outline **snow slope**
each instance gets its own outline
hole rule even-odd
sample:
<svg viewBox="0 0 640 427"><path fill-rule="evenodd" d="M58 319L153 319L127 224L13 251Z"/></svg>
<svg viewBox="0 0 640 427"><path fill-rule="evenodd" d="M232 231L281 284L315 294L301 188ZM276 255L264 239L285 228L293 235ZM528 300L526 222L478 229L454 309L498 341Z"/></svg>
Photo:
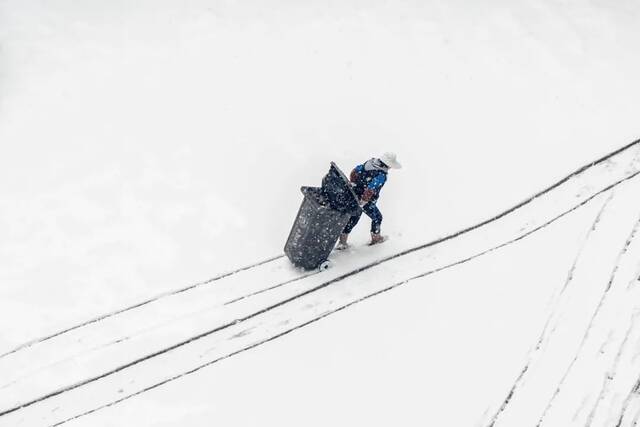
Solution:
<svg viewBox="0 0 640 427"><path fill-rule="evenodd" d="M1 240L2 322L21 319L0 337L4 348L127 303L267 257L279 250L297 207L299 185L315 185L330 159L345 169L381 151L396 150L407 166L390 180L381 203L388 232L413 232L419 241L431 239L488 216L551 183L556 177L637 137L638 57L637 8L633 1L612 6L574 2L488 2L480 6L462 2L335 2L305 7L300 4L193 0L183 4L170 1L111 2L58 0L53 4L30 0L0 1L1 78L0 91L0 210ZM77 301L69 311L67 301Z"/></svg>
<svg viewBox="0 0 640 427"><path fill-rule="evenodd" d="M356 250L355 255L344 252L334 255L336 267L326 272L305 272L293 270L286 259L280 257L141 303L14 349L0 357L2 407L0 422L4 425L62 425L130 399L280 337L379 294L516 245L537 234L546 235L535 242L543 248L555 242L571 246L580 241L566 280L559 276L552 287L550 309L541 334L533 340L527 361L511 392L490 420L490 425L514 425L540 414L540 424L563 425L602 418L609 423L614 413L623 421L634 417L633 409L637 350L630 343L640 339L634 325L640 305L634 297L640 272L640 263L634 253L640 249L635 238L640 226L639 212L633 208L640 170L640 140L610 157L599 160L503 214L446 238L414 247L397 248L405 242ZM614 396L627 391L629 397L622 402ZM541 396L552 393L545 407ZM527 374L534 369L538 372L530 381Z"/></svg>
<svg viewBox="0 0 640 427"><path fill-rule="evenodd" d="M495 214L574 169L638 137L640 12L637 2L492 0L476 4L466 1L338 1L318 2L197 0L75 1L0 0L0 355L31 341L21 351L4 356L2 409L95 377L272 305L323 283L327 275L303 278L220 308L222 303L298 277L282 259L170 296L172 290L279 254L300 200L299 185L315 185L331 159L346 169L381 151L396 150L406 167L391 177L380 202L390 243L375 250L357 248L329 274L330 278L445 236ZM633 360L625 359L636 342L625 299L615 291L619 269L590 332L563 322L577 300L599 301L600 294L576 293L581 287L572 279L556 305L547 305L573 264L587 232L608 196L604 194L527 238L467 262L415 280L292 333L75 421L77 425L253 425L473 425L533 423L543 415L547 426L574 416L577 423L607 424L602 407L617 417L626 404L631 418L636 404L620 375L595 380L584 373L588 364L598 375L604 365L633 379ZM431 248L414 252L369 269L305 296L305 302L337 292L332 307L480 252L535 228L509 216L498 226L506 229L443 242L436 260L414 261ZM114 391L116 374L90 384L105 388L91 397L82 387L7 415L4 419L43 424L52 419L46 405L82 395L68 417L141 388L131 385ZM247 320L266 324L221 346L221 354L284 330L267 323L283 315L294 324L319 313L311 309L288 312L283 305ZM557 306L550 324L563 323L576 340L566 353L528 352L540 337L550 309ZM553 398L549 383L579 388L575 370L598 388L577 406L563 391ZM143 301L150 302L35 345L33 341ZM600 324L612 327L602 357L588 357ZM149 370L139 381L146 386L162 380L170 370ZM583 263L599 257L588 243L575 270L587 274ZM543 224L554 209L544 207L531 212L533 224ZM187 359L167 365L178 373L200 365ZM623 244L593 231L587 243L601 238L609 249ZM615 195L604 212L619 212L625 199ZM628 173L614 167L613 175L596 183L594 189ZM367 226L359 226L352 241L364 244ZM620 310L619 324L598 319ZM203 336L198 344L221 338L218 333ZM619 359L609 360L613 348L623 348ZM383 279L360 289L366 277ZM571 199L554 192L568 210Z"/></svg>

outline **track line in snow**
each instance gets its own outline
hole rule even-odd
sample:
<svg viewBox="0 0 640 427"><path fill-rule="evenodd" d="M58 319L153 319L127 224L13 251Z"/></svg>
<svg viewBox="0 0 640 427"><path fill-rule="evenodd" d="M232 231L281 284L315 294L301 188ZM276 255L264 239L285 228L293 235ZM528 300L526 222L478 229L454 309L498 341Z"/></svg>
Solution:
<svg viewBox="0 0 640 427"><path fill-rule="evenodd" d="M299 280L304 279L310 276L320 273L320 270L314 271L303 275L269 287L235 298L224 303L223 305L226 306L251 297L273 290L289 284Z"/></svg>
<svg viewBox="0 0 640 427"><path fill-rule="evenodd" d="M484 221L444 237L425 244L414 247L398 253L385 259L384 261L406 255L410 253L430 247L461 236L494 222L518 210L544 195L559 187L573 178L593 167L606 162L615 156L640 144L640 139L639 139L609 154L578 169L552 185L528 198L514 206ZM578 207L583 205L597 196L638 175L639 171L635 171L626 177L613 183L582 202Z"/></svg>
<svg viewBox="0 0 640 427"><path fill-rule="evenodd" d="M618 422L617 421L616 427L621 427L623 421L629 406L634 397L637 398L640 396L640 377L639 377L625 399L622 407ZM634 419L634 423L638 418L638 414Z"/></svg>
<svg viewBox="0 0 640 427"><path fill-rule="evenodd" d="M455 238L482 227L503 217L521 208L541 196L558 187L570 179L590 168L640 143L638 140L606 156L579 169L550 187L538 193L515 206L489 219L450 235L422 245L402 251L377 261L360 267L319 285L302 293L286 299L235 321L176 344L157 352L119 367L111 371L64 388L48 394L40 398L6 410L0 414L2 416L79 387L130 367L163 353L184 345L228 327L262 314L337 282L380 264L400 257L438 244ZM599 195L636 176L639 172L635 172L597 192L575 206L542 225L512 240L456 262L410 278L342 307L341 309L368 298L382 293L413 280L459 265L518 241L558 220L562 217L584 205ZM183 292L199 285L194 285L177 292ZM262 263L270 262L283 256L281 255ZM318 318L319 319L336 311L334 310ZM253 267L245 267L237 272ZM216 279L211 279L208 283Z"/></svg>
<svg viewBox="0 0 640 427"><path fill-rule="evenodd" d="M46 336L29 341L11 350L0 355L0 359L9 355L43 342L47 341L67 333L118 315L144 306L164 298L179 294L220 280L244 271L252 269L269 263L275 261L284 257L284 255L278 255L266 259L219 275L205 281L199 282L180 289L166 292L155 296L130 306L111 312L99 316Z"/></svg>
<svg viewBox="0 0 640 427"><path fill-rule="evenodd" d="M482 222L442 238L400 252L380 262L402 256L423 249L427 248L457 237L496 221L509 214L514 212L530 203L541 196L546 194L559 187L573 178L598 165L607 162L612 158L639 145L640 145L640 138L577 169L555 183L512 207ZM208 280L173 291L164 293L122 309L105 314L57 332L25 343L7 352L0 355L0 359L6 356L39 343L44 342L69 332L117 315L146 305L160 299L181 293L219 280L230 276L268 263L284 257L282 254L267 259L223 274Z"/></svg>
<svg viewBox="0 0 640 427"><path fill-rule="evenodd" d="M573 358L565 371L553 393L542 414L536 425L538 427L543 423L544 419L548 413L561 390L563 385L579 357L593 327L595 320L600 312L608 295L613 283L616 279L619 266L630 245L634 239L640 227L640 218L638 218L633 227L631 232L617 258L608 282L586 328L579 346Z"/></svg>
<svg viewBox="0 0 640 427"><path fill-rule="evenodd" d="M607 394L610 383L614 380L617 374L617 369L628 341L634 330L637 325L637 320L640 313L639 311L635 311L632 315L629 326L619 347L610 369L606 372L601 389L587 417L585 427L590 427L601 402Z"/></svg>
<svg viewBox="0 0 640 427"><path fill-rule="evenodd" d="M36 373L59 365L69 361L77 357L89 354L98 350L102 350L132 339L136 337L159 329L180 320L199 315L214 308L219 306L219 304L214 305L206 308L177 317L172 318L161 323L157 323L150 327L139 330L132 334L126 335L108 342L94 346L83 351L74 354L70 356L42 366L37 370L16 378L11 381L0 386L0 390L4 390L16 384L22 380L31 376ZM293 283L318 273L320 272L317 269L316 271L304 274L285 281L270 287L227 302L222 305L226 306L252 296Z"/></svg>
<svg viewBox="0 0 640 427"><path fill-rule="evenodd" d="M195 368L159 382L122 398L55 424L60 425L85 415L89 415L100 409L106 408L184 376L198 371L203 368L273 340L356 304L389 291L410 282L468 262L522 240L548 226L585 205L600 195L640 174L639 171L597 192L573 207L529 231L513 239L465 258L435 269L413 276L339 307L326 312L311 320L224 356L201 365ZM0 414L2 416L82 386L133 366L144 361L209 335L260 315L333 284L353 275L397 257L393 256L388 259L364 266L315 287L299 294L286 299L236 321L207 332L157 353L130 363L113 371L54 392L35 400L10 409Z"/></svg>
<svg viewBox="0 0 640 427"><path fill-rule="evenodd" d="M546 339L548 341L555 330L555 326L548 335L547 330L552 321L556 316L560 299L573 282L574 277L577 266L585 250L589 243L593 234L597 229L601 221L603 215L610 203L614 199L615 191L613 188L595 218L594 222L588 230L570 268L559 294L554 299L553 308L549 314L535 347L535 351L539 351Z"/></svg>
<svg viewBox="0 0 640 427"><path fill-rule="evenodd" d="M99 380L185 345L237 324L256 317L304 296L338 282L382 263L454 238L478 228L483 225L477 225L427 244L389 256L380 260L358 268L321 284L315 287L241 318L207 331L163 349L115 368L102 374L87 379L57 390L35 399L0 412L0 417L11 413ZM573 207L543 224L514 239L470 257L425 273L418 275L385 289L384 292L415 279L420 278L469 261L483 255L494 251L523 239L556 221L583 206L598 196L633 178L638 175L640 170L608 186L592 195ZM496 218L502 218L506 214L500 214ZM511 212L516 209L510 209ZM486 221L480 224L486 224ZM376 295L382 292L377 292Z"/></svg>
<svg viewBox="0 0 640 427"><path fill-rule="evenodd" d="M593 224L588 231L585 237L584 242L581 246L569 271L568 276L561 290L560 295L564 294L564 293L568 287L573 281L574 274L578 263L591 236L596 230L598 225L602 219L602 215L613 198L615 194L613 190L612 190L609 196L604 203L596 217Z"/></svg>
<svg viewBox="0 0 640 427"><path fill-rule="evenodd" d="M636 413L632 421L632 427L635 427L639 425L640 421L640 407L636 412Z"/></svg>
<svg viewBox="0 0 640 427"><path fill-rule="evenodd" d="M529 369L531 362L527 362L521 371L515 381L508 394L499 408L492 418L488 426L493 427L497 421L499 417L504 411L507 407L511 401L518 387L523 380L525 376Z"/></svg>
<svg viewBox="0 0 640 427"><path fill-rule="evenodd" d="M553 307L547 318L537 341L534 347L533 353L529 352L528 359L501 405L491 419L487 427L493 427L499 418L511 401L517 389L524 380L527 373L530 367L535 361L537 354L540 350L544 341L548 338L548 328L556 314L561 297L572 282L577 265L592 235L597 229L603 214L614 196L614 190L611 190L609 195L598 212L592 224L588 230L570 268L566 278L559 293L554 299ZM553 328L549 334L553 334Z"/></svg>

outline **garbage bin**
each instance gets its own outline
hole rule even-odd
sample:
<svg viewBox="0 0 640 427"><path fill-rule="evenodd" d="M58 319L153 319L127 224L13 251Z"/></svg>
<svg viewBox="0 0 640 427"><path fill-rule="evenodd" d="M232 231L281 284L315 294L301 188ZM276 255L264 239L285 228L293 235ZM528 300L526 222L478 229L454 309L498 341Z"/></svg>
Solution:
<svg viewBox="0 0 640 427"><path fill-rule="evenodd" d="M360 209L357 198L348 180L335 163L331 162L329 171L322 180L322 187L301 187L304 198L284 248L284 252L294 265L310 270L317 268L326 260L334 247L342 231L352 215L359 213Z"/></svg>

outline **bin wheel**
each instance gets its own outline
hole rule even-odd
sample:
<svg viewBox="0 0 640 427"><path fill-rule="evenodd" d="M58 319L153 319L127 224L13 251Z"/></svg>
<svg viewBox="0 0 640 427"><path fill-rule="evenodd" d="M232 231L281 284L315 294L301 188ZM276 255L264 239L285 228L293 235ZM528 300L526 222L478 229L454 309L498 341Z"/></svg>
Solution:
<svg viewBox="0 0 640 427"><path fill-rule="evenodd" d="M329 260L325 260L327 261L322 262L318 268L321 271L326 270L331 267L331 263Z"/></svg>

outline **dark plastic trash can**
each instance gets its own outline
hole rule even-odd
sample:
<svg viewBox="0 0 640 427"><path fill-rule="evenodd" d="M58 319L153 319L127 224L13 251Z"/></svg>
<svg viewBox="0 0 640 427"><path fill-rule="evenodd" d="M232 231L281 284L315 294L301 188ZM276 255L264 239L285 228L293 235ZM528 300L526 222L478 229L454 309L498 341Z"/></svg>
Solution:
<svg viewBox="0 0 640 427"><path fill-rule="evenodd" d="M360 211L358 200L347 178L333 161L329 171L322 181L322 187L301 187L304 198L284 248L285 253L294 265L310 270L318 268L328 257L335 245L342 231L351 217Z"/></svg>

